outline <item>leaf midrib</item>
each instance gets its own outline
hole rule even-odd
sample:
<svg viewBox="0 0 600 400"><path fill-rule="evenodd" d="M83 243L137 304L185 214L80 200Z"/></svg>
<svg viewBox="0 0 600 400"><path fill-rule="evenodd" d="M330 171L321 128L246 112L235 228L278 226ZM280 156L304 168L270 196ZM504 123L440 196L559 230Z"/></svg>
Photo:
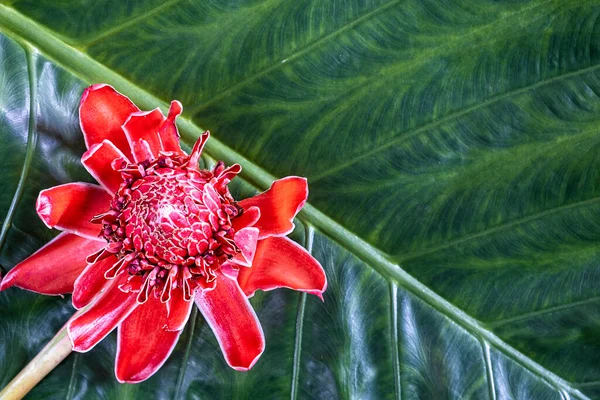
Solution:
<svg viewBox="0 0 600 400"><path fill-rule="evenodd" d="M384 257L380 251L311 205L307 203L299 216L323 232L389 280L395 280L411 293L439 312L457 323L473 335L485 340L507 356L553 386L565 390L579 398L587 398L563 379L513 348L487 329L478 321L440 296L395 264ZM159 106L165 112L167 108L166 103L77 49L67 44L51 31L5 5L0 5L0 29L10 37L26 41L41 51L46 56L73 74L88 82L110 82L118 90L129 96L132 100L143 108L151 109ZM206 150L212 157L231 164L237 162L244 167L243 177L260 188L267 188L276 178L264 170L213 137L207 144ZM201 129L186 118L179 118L179 123L183 139L192 142L202 133Z"/></svg>

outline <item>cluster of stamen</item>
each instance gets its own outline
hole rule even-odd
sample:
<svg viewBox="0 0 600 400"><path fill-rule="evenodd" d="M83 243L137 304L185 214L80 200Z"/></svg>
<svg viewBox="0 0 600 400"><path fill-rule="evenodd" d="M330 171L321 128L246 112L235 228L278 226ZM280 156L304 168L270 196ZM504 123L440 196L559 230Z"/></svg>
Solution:
<svg viewBox="0 0 600 400"><path fill-rule="evenodd" d="M101 234L109 243L100 253L89 257L96 260L115 254L118 261L104 273L107 279L112 279L123 273L128 273L127 281L119 287L125 291L138 292L137 302L144 303L152 293L164 302L169 300L173 289L181 287L185 301L189 301L198 287L209 288L216 284L216 272L222 264L240 252L233 239L232 219L241 214L242 209L237 206L226 185L242 169L237 164L227 168L221 161L211 170L197 170L197 154L187 155L163 152L155 160L138 163L129 163L121 159L115 161L112 166L121 172L123 182L112 200L109 211L94 218L92 222L103 224Z"/></svg>

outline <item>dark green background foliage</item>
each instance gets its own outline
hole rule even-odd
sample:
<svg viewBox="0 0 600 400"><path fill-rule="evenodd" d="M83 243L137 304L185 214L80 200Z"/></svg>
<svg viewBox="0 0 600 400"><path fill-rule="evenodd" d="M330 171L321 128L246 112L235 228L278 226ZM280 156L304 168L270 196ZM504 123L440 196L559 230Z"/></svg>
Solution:
<svg viewBox="0 0 600 400"><path fill-rule="evenodd" d="M99 398L274 399L289 398L324 399L535 399L600 398L600 2L580 0L487 1L483 0L370 0L107 1L9 1L0 6L0 110L0 262L6 271L53 237L34 214L34 202L39 190L64 182L90 179L78 162L84 149L78 124L77 105L84 86L97 82L109 82L144 108L164 107L172 98L181 100L186 111L180 125L185 145L190 145L205 127L214 133L206 151L212 160L239 161L245 169L237 193L266 189L272 180L289 174L308 176L311 193L294 237L313 239L312 251L325 267L330 283L323 302L285 289L253 297L267 340L267 350L252 372L238 373L227 367L209 327L195 314L172 357L154 377L140 385L119 385L113 377L114 334L88 354L72 355L31 392L30 398ZM0 294L0 387L6 384L57 331L73 312L68 298L52 298L12 289Z"/></svg>

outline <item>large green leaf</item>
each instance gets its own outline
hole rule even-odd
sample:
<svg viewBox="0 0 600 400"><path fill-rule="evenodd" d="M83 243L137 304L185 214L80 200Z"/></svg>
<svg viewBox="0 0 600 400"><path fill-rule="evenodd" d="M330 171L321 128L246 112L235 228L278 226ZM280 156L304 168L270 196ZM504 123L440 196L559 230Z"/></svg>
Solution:
<svg viewBox="0 0 600 400"><path fill-rule="evenodd" d="M38 190L63 182L90 179L77 162L84 149L75 111L84 85L107 81L145 108L162 107L175 97L187 107L181 129L188 146L204 127L214 132L207 150L213 159L242 162L246 183L238 186L240 194L266 188L275 177L293 174L308 176L311 194L296 235L324 265L330 282L324 301L284 290L258 295L253 299L267 336L267 350L252 372L238 373L227 368L213 336L200 316L194 316L169 362L143 385L118 385L113 376L114 340L111 336L89 354L71 355L33 391L30 398L274 398L533 399L600 398L600 156L600 2L592 1L349 0L143 1L132 2L101 0L41 2L13 0L0 7L0 131L0 218L4 221L0 239L0 262L6 271L52 237L32 211ZM68 299L49 298L13 289L0 294L0 386L6 384L56 332L72 312Z"/></svg>

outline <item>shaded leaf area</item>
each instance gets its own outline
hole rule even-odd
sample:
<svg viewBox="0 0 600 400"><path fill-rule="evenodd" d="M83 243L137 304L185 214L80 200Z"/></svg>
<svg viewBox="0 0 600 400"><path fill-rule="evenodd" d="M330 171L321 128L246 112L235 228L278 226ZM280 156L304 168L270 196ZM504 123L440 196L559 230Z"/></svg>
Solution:
<svg viewBox="0 0 600 400"><path fill-rule="evenodd" d="M309 323L306 328L303 356L306 360L303 366L301 390L302 398L357 398L366 399L395 398L393 370L389 366L397 358L400 368L400 390L402 399L439 399L491 398L492 391L497 398L528 399L561 398L560 392L550 383L526 370L517 363L492 349L487 361L484 343L475 335L465 330L411 294L400 288L396 293L390 292L388 282L358 259L348 254L346 250L318 233L314 246L314 255L322 260L331 284L326 294L324 303L312 302L307 305L306 318ZM398 330L392 328L390 311L393 302L397 304ZM391 341L397 341L399 351L397 357L391 351ZM487 369L491 369L491 382Z"/></svg>
<svg viewBox="0 0 600 400"><path fill-rule="evenodd" d="M558 309L551 312L525 316L521 318L500 323L495 328L499 335L505 338L526 354L539 360L543 363L551 366L554 371L572 381L591 382L598 380L595 369L600 362L600 354L597 350L600 345L600 309L597 301L586 304L578 304L573 307ZM576 355L578 362L574 364L567 364L563 361L568 359ZM534 334L537 336L534 340L530 339Z"/></svg>
<svg viewBox="0 0 600 400"><path fill-rule="evenodd" d="M598 268L598 122L600 118L599 5L594 1L351 1L341 2L203 1L56 3L40 5L30 1L11 1L11 6L56 31L56 40L67 42L164 101L179 98L192 119L256 165L277 176L292 174L309 176L312 205L367 242L458 308L479 320L522 354L563 378L590 397L600 397L600 322L596 310L600 291ZM317 232L313 251L326 268L330 285L323 304L309 297L306 305L299 378L301 398L393 398L397 390L402 398L565 398L546 376L537 376L431 306L401 288L390 294L390 281L353 256L354 247L343 248ZM155 377L140 386L118 386L112 376L113 338L74 362L72 356L31 394L40 398L54 390L79 397L174 396L178 380L186 398L287 398L292 384L297 295L285 291L257 295L254 301L267 336L267 351L254 370L244 375L228 370L208 327L199 319L191 342L181 341L174 356ZM35 123L38 140L26 185L1 254L0 263L9 268L52 237L32 211L39 189L72 180L90 180L77 164L83 148L77 122L77 102L84 83L39 56ZM29 88L25 53L13 42L2 41L2 106L0 159L7 171L1 175L0 216L4 219L16 190L26 152ZM21 326L42 307L57 328L69 315L68 300L46 299L17 292L0 293L0 317ZM29 344L8 324L3 337L14 338L15 346L4 346L20 364L1 377L5 383L52 335L39 326L39 343ZM189 345L189 366L180 366ZM62 383L74 376L71 393ZM389 310L396 310L397 330ZM573 398L579 394L563 387Z"/></svg>
<svg viewBox="0 0 600 400"><path fill-rule="evenodd" d="M490 356L491 366L493 372L494 390L497 399L501 400L518 399L526 399L563 400L568 395L560 392L551 387L548 383L541 381L527 371L519 368L515 368L515 365L503 355L497 352L492 352Z"/></svg>
<svg viewBox="0 0 600 400"><path fill-rule="evenodd" d="M0 219L5 220L14 194L17 190L21 169L24 162L28 128L29 93L27 65L24 52L14 44L7 41L5 37L2 37L1 67L3 71L11 71L10 75L6 73L1 74L2 91L0 93L2 105L2 112L0 116L2 127L2 156L0 163L5 178L3 182L5 190L0 191L0 204L4 205L0 211Z"/></svg>

